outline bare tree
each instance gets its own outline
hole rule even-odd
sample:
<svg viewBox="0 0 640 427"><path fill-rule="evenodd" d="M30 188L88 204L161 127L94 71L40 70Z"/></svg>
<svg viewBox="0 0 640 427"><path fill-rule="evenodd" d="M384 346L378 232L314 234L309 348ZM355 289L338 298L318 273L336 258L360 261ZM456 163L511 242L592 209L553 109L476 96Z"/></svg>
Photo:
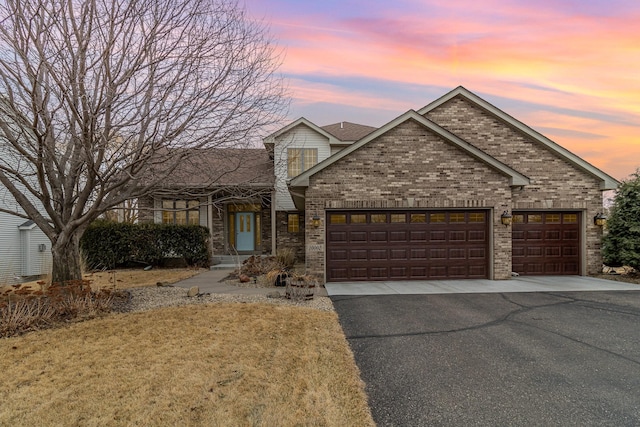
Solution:
<svg viewBox="0 0 640 427"><path fill-rule="evenodd" d="M260 131L280 119L286 105L282 82L275 73L279 64L278 54L263 24L249 19L237 0L3 0L0 4L0 183L17 203L16 208L1 210L33 220L52 242L53 281L60 282L80 278L79 239L90 222L109 209L127 200L149 194L193 154L218 148L243 147L252 143Z"/></svg>

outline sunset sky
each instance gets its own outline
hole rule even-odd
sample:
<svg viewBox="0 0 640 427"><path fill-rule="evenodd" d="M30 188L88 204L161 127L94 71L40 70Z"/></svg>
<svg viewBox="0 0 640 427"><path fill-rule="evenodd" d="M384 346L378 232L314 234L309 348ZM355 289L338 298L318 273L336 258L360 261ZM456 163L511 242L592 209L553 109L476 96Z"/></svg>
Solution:
<svg viewBox="0 0 640 427"><path fill-rule="evenodd" d="M379 127L410 109L416 110L461 85L618 179L627 178L640 164L640 3L636 0L543 0L531 1L473 0L358 0L352 1L246 0L247 9L252 16L266 21L283 52L282 74L286 77L292 98L289 116L292 120L303 116L320 126L345 120Z"/></svg>

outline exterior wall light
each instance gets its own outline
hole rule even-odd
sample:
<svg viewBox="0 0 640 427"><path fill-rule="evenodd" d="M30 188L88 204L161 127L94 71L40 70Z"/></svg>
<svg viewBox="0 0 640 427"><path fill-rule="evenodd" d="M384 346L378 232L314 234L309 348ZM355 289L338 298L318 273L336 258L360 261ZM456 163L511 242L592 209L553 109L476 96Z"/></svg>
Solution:
<svg viewBox="0 0 640 427"><path fill-rule="evenodd" d="M314 228L318 228L320 226L321 220L317 213L312 217L312 225Z"/></svg>
<svg viewBox="0 0 640 427"><path fill-rule="evenodd" d="M607 217L603 214L602 213L598 213L598 214L594 216L594 224L601 227L605 226L607 221Z"/></svg>
<svg viewBox="0 0 640 427"><path fill-rule="evenodd" d="M505 210L502 214L501 217L501 223L506 226L507 226L511 225L512 221L512 215Z"/></svg>

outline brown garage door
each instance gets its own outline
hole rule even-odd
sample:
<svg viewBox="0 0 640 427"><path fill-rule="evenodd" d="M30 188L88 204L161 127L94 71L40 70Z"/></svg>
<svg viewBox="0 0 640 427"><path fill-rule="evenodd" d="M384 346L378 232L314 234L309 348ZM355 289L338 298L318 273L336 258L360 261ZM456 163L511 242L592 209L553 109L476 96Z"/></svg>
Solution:
<svg viewBox="0 0 640 427"><path fill-rule="evenodd" d="M580 274L580 212L516 212L513 216L513 228L512 232L513 246L513 271L523 275L575 275Z"/></svg>
<svg viewBox="0 0 640 427"><path fill-rule="evenodd" d="M489 211L476 210L468 211L327 211L327 281L386 280L454 279L465 278L487 278L489 254L488 221Z"/></svg>

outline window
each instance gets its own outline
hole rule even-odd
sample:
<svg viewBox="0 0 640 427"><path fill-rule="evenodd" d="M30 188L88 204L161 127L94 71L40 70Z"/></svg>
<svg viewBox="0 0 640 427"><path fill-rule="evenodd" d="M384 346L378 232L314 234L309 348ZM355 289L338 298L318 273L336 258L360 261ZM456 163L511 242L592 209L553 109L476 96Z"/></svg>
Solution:
<svg viewBox="0 0 640 427"><path fill-rule="evenodd" d="M485 222L485 214L483 213L470 213L469 216L469 222Z"/></svg>
<svg viewBox="0 0 640 427"><path fill-rule="evenodd" d="M426 214L418 213L420 214L411 214L411 223L425 223L426 221Z"/></svg>
<svg viewBox="0 0 640 427"><path fill-rule="evenodd" d="M430 217L430 223L444 223L445 221L445 214L443 213L431 213L429 219Z"/></svg>
<svg viewBox="0 0 640 427"><path fill-rule="evenodd" d="M371 214L371 223L386 223L387 221L387 215L385 214Z"/></svg>
<svg viewBox="0 0 640 427"><path fill-rule="evenodd" d="M463 213L451 213L450 215L449 222L452 223L456 223L465 222L465 214Z"/></svg>
<svg viewBox="0 0 640 427"><path fill-rule="evenodd" d="M542 223L542 215L538 214L529 214L527 219L528 223Z"/></svg>
<svg viewBox="0 0 640 427"><path fill-rule="evenodd" d="M345 214L330 214L330 223L333 224L345 224L347 223Z"/></svg>
<svg viewBox="0 0 640 427"><path fill-rule="evenodd" d="M391 222L394 223L405 223L406 221L406 214L391 214Z"/></svg>
<svg viewBox="0 0 640 427"><path fill-rule="evenodd" d="M545 223L560 223L560 214L545 214Z"/></svg>
<svg viewBox="0 0 640 427"><path fill-rule="evenodd" d="M199 225L199 200L162 200L162 223L180 225Z"/></svg>
<svg viewBox="0 0 640 427"><path fill-rule="evenodd" d="M291 233L298 233L300 230L300 218L299 214L295 213L289 213L287 216L288 232Z"/></svg>
<svg viewBox="0 0 640 427"><path fill-rule="evenodd" d="M364 214L351 214L350 219L350 223L353 224L365 224L366 222L366 215Z"/></svg>
<svg viewBox="0 0 640 427"><path fill-rule="evenodd" d="M317 149L303 148L287 148L288 170L288 177L290 178L294 177L311 168L317 163L317 157L318 151Z"/></svg>

